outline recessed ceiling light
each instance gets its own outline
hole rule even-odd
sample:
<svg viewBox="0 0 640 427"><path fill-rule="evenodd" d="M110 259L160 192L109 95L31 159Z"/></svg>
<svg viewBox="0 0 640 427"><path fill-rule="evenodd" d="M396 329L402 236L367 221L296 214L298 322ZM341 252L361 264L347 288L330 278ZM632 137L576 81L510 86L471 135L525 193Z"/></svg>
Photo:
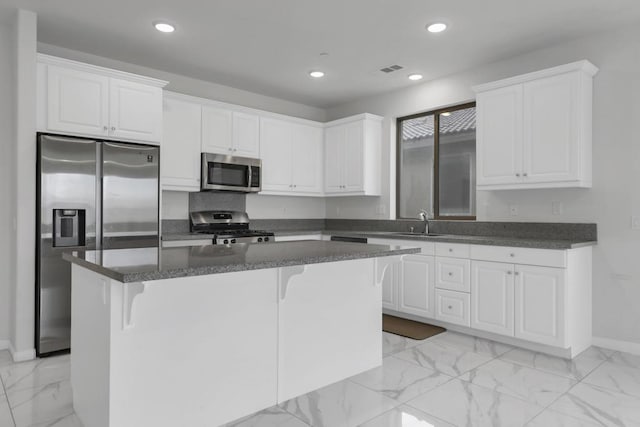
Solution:
<svg viewBox="0 0 640 427"><path fill-rule="evenodd" d="M156 22L153 24L156 29L157 30L164 33L171 33L175 31L175 27L172 25L165 22Z"/></svg>
<svg viewBox="0 0 640 427"><path fill-rule="evenodd" d="M320 71L312 71L308 74L312 77L316 78L320 78L324 76L325 75L324 72Z"/></svg>
<svg viewBox="0 0 640 427"><path fill-rule="evenodd" d="M423 75L419 74L412 74L408 76L409 79L413 81L417 81L422 79L423 77Z"/></svg>
<svg viewBox="0 0 640 427"><path fill-rule="evenodd" d="M440 114L442 115L441 116L447 117L451 115L451 113L449 112L444 112Z"/></svg>
<svg viewBox="0 0 640 427"><path fill-rule="evenodd" d="M444 23L438 22L439 23L434 23L427 26L427 30L432 33L438 33L444 31L447 27L448 26Z"/></svg>

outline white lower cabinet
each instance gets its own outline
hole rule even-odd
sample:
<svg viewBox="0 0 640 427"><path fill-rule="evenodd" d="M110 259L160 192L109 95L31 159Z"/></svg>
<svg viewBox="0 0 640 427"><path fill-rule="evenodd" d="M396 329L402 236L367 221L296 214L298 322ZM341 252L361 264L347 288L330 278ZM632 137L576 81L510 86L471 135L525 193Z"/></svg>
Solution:
<svg viewBox="0 0 640 427"><path fill-rule="evenodd" d="M436 243L434 253L432 243L369 238L369 243L384 244L401 247L421 247L422 254L405 255L386 271L383 281L383 308L396 312L468 327L472 330L482 331L561 349L571 358L591 345L591 308L592 302L591 247L564 250Z"/></svg>
<svg viewBox="0 0 640 427"><path fill-rule="evenodd" d="M567 309L566 300L565 275L566 270L557 268L522 265L515 265L515 337L553 346L565 346L565 316Z"/></svg>
<svg viewBox="0 0 640 427"><path fill-rule="evenodd" d="M463 326L470 327L470 297L469 293L437 289L435 290L436 303L436 310L435 317L436 319Z"/></svg>
<svg viewBox="0 0 640 427"><path fill-rule="evenodd" d="M477 329L504 335L514 336L514 268L512 264L480 261L471 261L472 276L471 281L471 327Z"/></svg>
<svg viewBox="0 0 640 427"><path fill-rule="evenodd" d="M398 311L425 317L434 317L435 311L434 291L435 265L435 261L433 256L416 255L404 255L400 266Z"/></svg>
<svg viewBox="0 0 640 427"><path fill-rule="evenodd" d="M378 259L377 263L378 274L381 279L382 293L382 307L388 309L397 310L398 304L398 285L402 262L401 258L391 257L387 257Z"/></svg>

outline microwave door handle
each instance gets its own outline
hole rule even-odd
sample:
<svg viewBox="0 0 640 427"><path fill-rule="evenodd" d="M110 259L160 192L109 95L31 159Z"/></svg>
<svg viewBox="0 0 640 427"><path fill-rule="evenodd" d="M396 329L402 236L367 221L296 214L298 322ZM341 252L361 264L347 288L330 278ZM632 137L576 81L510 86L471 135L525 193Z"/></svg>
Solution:
<svg viewBox="0 0 640 427"><path fill-rule="evenodd" d="M247 190L251 190L252 184L252 166L247 166L247 172L248 176L247 178L248 186Z"/></svg>

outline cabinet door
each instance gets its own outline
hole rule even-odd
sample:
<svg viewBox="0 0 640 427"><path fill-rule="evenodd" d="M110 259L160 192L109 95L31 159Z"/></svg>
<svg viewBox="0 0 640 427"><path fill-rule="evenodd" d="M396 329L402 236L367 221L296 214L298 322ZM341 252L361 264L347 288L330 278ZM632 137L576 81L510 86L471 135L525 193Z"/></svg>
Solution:
<svg viewBox="0 0 640 427"><path fill-rule="evenodd" d="M343 191L343 178L342 174L344 159L344 154L345 132L343 127L337 126L326 129L325 137L325 193L339 193Z"/></svg>
<svg viewBox="0 0 640 427"><path fill-rule="evenodd" d="M410 255L406 255L402 257L399 287L399 293L398 310L404 312L430 318L434 318L434 268L435 262L433 256Z"/></svg>
<svg viewBox="0 0 640 427"><path fill-rule="evenodd" d="M363 127L364 123L360 121L345 125L344 158L343 170L344 190L350 192L360 192L364 190L363 183L364 140Z"/></svg>
<svg viewBox="0 0 640 427"><path fill-rule="evenodd" d="M200 104L190 102L165 96L164 103L163 126L163 137L161 153L161 171L163 182L163 189L189 191L200 191L201 112Z"/></svg>
<svg viewBox="0 0 640 427"><path fill-rule="evenodd" d="M71 69L62 68L49 65L48 69L47 98L48 102L47 111L47 130L101 136L108 136L109 114L109 78L104 76Z"/></svg>
<svg viewBox="0 0 640 427"><path fill-rule="evenodd" d="M580 130L578 126L579 108L578 97L580 78L579 73L572 73L554 76L533 81L524 84L524 165L523 174L525 183L554 182L575 180L579 178L578 162L580 158L579 151Z"/></svg>
<svg viewBox="0 0 640 427"><path fill-rule="evenodd" d="M233 147L232 132L233 128L232 124L233 116L231 111L204 105L202 108L202 152L207 153L232 154Z"/></svg>
<svg viewBox="0 0 640 427"><path fill-rule="evenodd" d="M110 136L126 139L160 143L162 136L162 89L140 83L111 78L110 83Z"/></svg>
<svg viewBox="0 0 640 427"><path fill-rule="evenodd" d="M289 192L293 191L291 177L291 170L292 160L291 156L292 134L292 125L284 121L269 119L262 119L260 126L260 136L262 148L262 191L268 191Z"/></svg>
<svg viewBox="0 0 640 427"><path fill-rule="evenodd" d="M435 284L436 288L445 289L456 291L466 292L470 292L470 262L468 259L436 257L436 275Z"/></svg>
<svg viewBox="0 0 640 427"><path fill-rule="evenodd" d="M233 151L235 155L256 158L260 157L259 119L258 115L239 112L233 112Z"/></svg>
<svg viewBox="0 0 640 427"><path fill-rule="evenodd" d="M471 296L471 324L472 328L509 336L514 336L514 269L513 264L477 261L472 261Z"/></svg>
<svg viewBox="0 0 640 427"><path fill-rule="evenodd" d="M487 185L520 183L522 179L522 142L523 134L522 121L522 85L516 85L480 93L477 97L477 129L476 133L477 149L477 186Z"/></svg>
<svg viewBox="0 0 640 427"><path fill-rule="evenodd" d="M385 257L376 259L377 279L381 279L382 285L382 307L393 310L398 310L398 284L400 272L401 260L399 257Z"/></svg>
<svg viewBox="0 0 640 427"><path fill-rule="evenodd" d="M515 337L544 344L565 347L565 270L557 268L519 265L515 266Z"/></svg>
<svg viewBox="0 0 640 427"><path fill-rule="evenodd" d="M303 193L321 194L323 185L322 180L322 168L323 164L322 155L322 140L323 134L322 129L310 126L300 125L293 125L292 152L292 183L294 192Z"/></svg>

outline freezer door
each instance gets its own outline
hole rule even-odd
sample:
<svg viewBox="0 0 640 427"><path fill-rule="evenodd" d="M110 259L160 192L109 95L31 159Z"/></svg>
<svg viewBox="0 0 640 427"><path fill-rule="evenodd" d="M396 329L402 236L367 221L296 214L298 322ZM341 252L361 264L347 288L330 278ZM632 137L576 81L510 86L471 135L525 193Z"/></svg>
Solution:
<svg viewBox="0 0 640 427"><path fill-rule="evenodd" d="M103 197L102 212L102 249L108 249L135 247L157 247L159 243L159 151L158 147L120 143L103 142L102 147L102 193Z"/></svg>
<svg viewBox="0 0 640 427"><path fill-rule="evenodd" d="M71 265L60 257L64 251L91 249L95 249L96 225L96 197L97 145L95 141L53 136L40 135L38 142L38 171L37 190L39 199L37 217L38 234L36 283L36 350L38 355L68 349L70 345L71 305ZM57 213L58 220L54 222L54 213Z"/></svg>

